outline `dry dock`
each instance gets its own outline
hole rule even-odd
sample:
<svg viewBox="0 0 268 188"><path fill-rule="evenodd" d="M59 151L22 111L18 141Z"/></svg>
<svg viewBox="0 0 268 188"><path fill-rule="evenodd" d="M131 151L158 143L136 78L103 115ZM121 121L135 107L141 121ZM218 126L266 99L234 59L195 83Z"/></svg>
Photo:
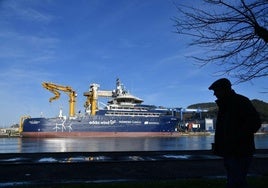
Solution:
<svg viewBox="0 0 268 188"><path fill-rule="evenodd" d="M82 152L60 153L24 153L0 154L0 187L22 184L70 183L87 182L127 181L155 180L189 178L209 178L225 176L225 171L222 163L222 159L213 155L210 151L202 150L196 151L160 151L138 152ZM268 150L257 150L250 171L250 175L257 176L268 176Z"/></svg>

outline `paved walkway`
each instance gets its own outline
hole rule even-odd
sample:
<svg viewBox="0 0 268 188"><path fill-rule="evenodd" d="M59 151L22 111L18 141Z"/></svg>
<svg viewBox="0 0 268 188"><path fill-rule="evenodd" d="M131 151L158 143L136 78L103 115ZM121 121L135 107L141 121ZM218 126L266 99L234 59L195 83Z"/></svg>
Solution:
<svg viewBox="0 0 268 188"><path fill-rule="evenodd" d="M201 178L225 176L225 171L223 167L222 159L213 155L210 151L166 151L144 152L90 152L52 153L41 153L7 154L0 154L0 186L24 183L36 184L43 183L94 182L119 181L154 180L189 178ZM250 175L264 176L268 176L268 150L258 150L254 158L253 164L250 170Z"/></svg>

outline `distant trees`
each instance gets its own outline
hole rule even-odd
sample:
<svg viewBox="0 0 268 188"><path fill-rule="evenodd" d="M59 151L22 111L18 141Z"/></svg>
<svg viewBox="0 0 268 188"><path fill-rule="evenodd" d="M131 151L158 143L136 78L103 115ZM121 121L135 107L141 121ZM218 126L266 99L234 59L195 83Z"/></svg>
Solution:
<svg viewBox="0 0 268 188"><path fill-rule="evenodd" d="M268 0L207 0L203 0L204 5L199 7L193 7L177 4L176 5L179 15L173 18L175 22L176 32L181 35L186 35L192 38L190 45L197 45L205 49L209 49L205 55L199 56L191 56L203 66L209 63L216 63L223 68L221 73L229 75L237 78L239 83L251 80L255 78L264 77L268 76L268 51L267 47L268 41Z"/></svg>
<svg viewBox="0 0 268 188"><path fill-rule="evenodd" d="M199 108L204 110L205 109L209 111L204 113L203 112L203 117L205 117L216 118L218 109L217 104L214 102L209 102L207 103L201 103L193 104L187 107L187 108L191 108L195 109ZM260 115L263 124L264 123L268 123L268 103L265 102L257 99L254 99L251 101L254 106Z"/></svg>
<svg viewBox="0 0 268 188"><path fill-rule="evenodd" d="M252 101L252 102L255 107L259 113L262 121L264 123L268 123L268 103L266 103L266 102L255 99L253 100Z"/></svg>

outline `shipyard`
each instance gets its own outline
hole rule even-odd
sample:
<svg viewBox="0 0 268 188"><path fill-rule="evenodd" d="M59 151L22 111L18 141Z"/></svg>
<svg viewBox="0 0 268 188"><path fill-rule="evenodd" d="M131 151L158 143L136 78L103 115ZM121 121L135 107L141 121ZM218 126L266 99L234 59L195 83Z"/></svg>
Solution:
<svg viewBox="0 0 268 188"><path fill-rule="evenodd" d="M168 181L175 181L181 179L216 179L225 175L225 169L221 167L222 158L214 155L210 147L210 143L206 143L207 147L196 150L189 150L185 147L178 150L166 150L162 148L158 151L141 151L145 148L136 149L139 151L122 151L122 147L117 152L115 147L112 151L102 151L86 152L80 143L81 151L63 152L51 152L25 153L22 149L20 153L10 153L0 154L0 165L6 178L0 178L0 185L5 187L19 185L35 186L84 184L108 182L124 182L159 181L163 180ZM33 118L27 115L22 117L19 126L16 131L21 139L34 138L40 138L44 141L49 138L73 138L80 139L84 137L93 139L96 138L103 138L107 140L114 137L120 142L120 137L127 138L145 139L163 137L174 138L178 137L182 138L186 136L208 137L213 138L214 130L214 120L210 118L201 119L203 113L209 110L195 109L167 108L141 104L143 100L128 93L123 87L119 79L116 79L116 89L111 91L106 91L98 90L99 85L92 84L89 92L84 93L87 99L85 105L85 115L75 113L76 92L73 91L70 86L62 86L50 83L42 83L44 87L56 95L50 98L50 102L59 98L58 90L63 91L71 92L69 103L69 117L63 115L61 109L58 117L47 118L41 117ZM249 172L251 177L264 178L268 173L267 150L259 148L254 156L254 163ZM104 109L98 108L98 96L107 96L112 98ZM264 124L257 134L265 134L266 125ZM6 136L10 137L15 135L14 131L8 130ZM200 118L186 120L185 117L193 115ZM72 174L78 169L83 173ZM67 140L57 140L57 143L64 142ZM25 140L21 140L21 150ZM15 177L15 171L21 171ZM53 168L53 173L46 171ZM184 169L188 169L187 173Z"/></svg>
<svg viewBox="0 0 268 188"><path fill-rule="evenodd" d="M268 186L268 91L267 84L268 68L267 64L268 50L268 0L201 0L192 2L187 0L65 0L29 0L0 1L0 141L0 187L7 188L81 188L85 187L98 188L176 188L234 188L262 188Z"/></svg>
<svg viewBox="0 0 268 188"><path fill-rule="evenodd" d="M69 98L69 116L64 116L61 108L59 111L59 115L55 117L31 117L30 114L22 116L19 124L14 125L10 128L1 128L0 137L27 137L32 138L36 137L43 138L60 138L69 137L73 138L94 137L168 137L191 136L200 136L213 135L215 130L216 107L202 108L171 108L160 106L142 104L143 100L129 93L124 87L120 80L116 79L115 90L100 90L100 85L95 83L91 84L88 92L83 92L86 99L84 106L86 110L84 114L80 111L76 114L76 101L77 93L69 86L64 86L45 81L41 85L55 95L48 100L51 102L60 98L60 92L64 92L68 94ZM98 101L99 97L105 97L109 99L104 108L100 107ZM257 134L266 134L268 131L268 125L263 123Z"/></svg>
<svg viewBox="0 0 268 188"><path fill-rule="evenodd" d="M99 90L99 85L94 83L90 85L89 92L85 92L84 95L86 97L85 108L85 114L80 113L76 115L76 92L69 86L64 86L52 83L44 82L43 81L42 86L54 94L49 100L50 102L60 98L60 92L67 92L69 95L69 117L63 116L61 109L58 117L46 118L41 117L33 118L29 116L22 117L19 129L20 133L23 137L71 137L79 135L79 137L89 137L116 136L116 137L123 136L179 136L180 134L182 119L182 108L171 108L159 107L152 105L142 105L143 100L130 94L124 87L120 80L117 78L114 90ZM101 109L98 104L98 97L109 97L111 98L105 108ZM196 128L200 128L200 124L193 124L188 122L185 126L189 129ZM196 109L191 109L191 113L195 111L199 113L205 112L208 110ZM210 130L214 125L210 125ZM187 110L183 109L185 114Z"/></svg>

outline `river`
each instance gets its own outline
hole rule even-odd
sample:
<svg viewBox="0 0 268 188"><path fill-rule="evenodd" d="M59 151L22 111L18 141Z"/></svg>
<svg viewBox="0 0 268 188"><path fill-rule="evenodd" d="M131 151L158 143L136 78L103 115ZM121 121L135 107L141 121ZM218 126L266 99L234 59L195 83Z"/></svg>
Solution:
<svg viewBox="0 0 268 188"><path fill-rule="evenodd" d="M173 138L175 137L153 137L131 138L18 138L20 137L12 138L0 138L0 153L28 153L51 152L87 152L110 151L154 151L177 150L209 150L214 139L213 135L208 136L184 136ZM255 135L255 141L257 149L268 149L268 135Z"/></svg>

